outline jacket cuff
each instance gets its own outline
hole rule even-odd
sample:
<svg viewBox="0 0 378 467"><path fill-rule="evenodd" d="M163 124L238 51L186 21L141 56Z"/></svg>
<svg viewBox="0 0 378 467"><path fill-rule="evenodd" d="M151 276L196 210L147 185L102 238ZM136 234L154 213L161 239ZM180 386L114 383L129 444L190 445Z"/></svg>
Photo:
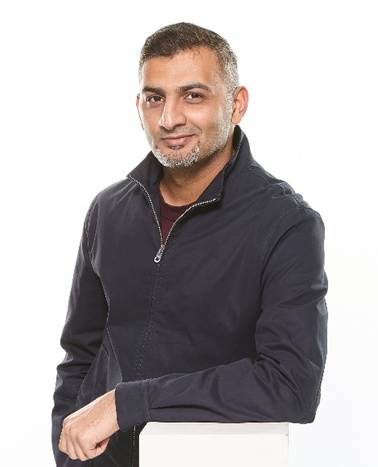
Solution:
<svg viewBox="0 0 378 467"><path fill-rule="evenodd" d="M121 431L126 431L133 427L150 421L148 393L149 380L143 380L139 381L123 382L116 385L115 392L115 399L118 425Z"/></svg>

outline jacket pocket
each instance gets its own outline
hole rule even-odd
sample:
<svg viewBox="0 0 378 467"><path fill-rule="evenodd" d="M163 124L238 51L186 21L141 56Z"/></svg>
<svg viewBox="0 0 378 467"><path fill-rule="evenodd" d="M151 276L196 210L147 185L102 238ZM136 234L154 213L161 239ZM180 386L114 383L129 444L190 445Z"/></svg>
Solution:
<svg viewBox="0 0 378 467"><path fill-rule="evenodd" d="M107 384L109 368L109 358L108 354L103 346L101 346L89 370L82 383L78 393L76 405L78 410L79 409L91 402L98 397L104 394L107 390Z"/></svg>
<svg viewBox="0 0 378 467"><path fill-rule="evenodd" d="M115 388L118 383L122 381L122 376L115 354L114 354L107 334L105 334L103 343L100 348L88 372L83 381L79 390L76 403L77 410L91 402L98 397ZM110 350L109 354L107 350L107 346Z"/></svg>

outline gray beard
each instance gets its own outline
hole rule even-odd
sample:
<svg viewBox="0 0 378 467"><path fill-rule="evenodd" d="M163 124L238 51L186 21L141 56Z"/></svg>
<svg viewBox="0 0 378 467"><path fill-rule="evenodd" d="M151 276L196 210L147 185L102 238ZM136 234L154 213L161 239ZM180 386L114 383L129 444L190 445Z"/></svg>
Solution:
<svg viewBox="0 0 378 467"><path fill-rule="evenodd" d="M166 154L158 149L154 148L153 153L156 158L164 167L171 168L185 168L190 167L198 161L200 153L199 147L197 144L188 154L184 155L175 154L175 153Z"/></svg>

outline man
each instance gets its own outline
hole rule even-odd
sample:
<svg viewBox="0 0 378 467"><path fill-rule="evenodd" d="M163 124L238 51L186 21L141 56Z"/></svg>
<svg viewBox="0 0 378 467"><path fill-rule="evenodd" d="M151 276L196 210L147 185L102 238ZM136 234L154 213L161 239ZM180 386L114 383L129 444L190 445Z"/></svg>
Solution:
<svg viewBox="0 0 378 467"><path fill-rule="evenodd" d="M216 33L192 24L180 23L162 28L147 39L142 49L139 67L140 90L136 103L141 123L152 151L124 180L105 189L96 196L87 213L73 281L67 318L60 342L67 355L58 368L53 414L53 445L57 466L89 465L109 467L138 465L138 434L147 421L207 421L222 422L267 421L313 422L319 402L321 381L326 359L326 276L324 272L324 228L321 218L289 185L266 172L252 157L247 140L239 125L247 109L249 92L239 84L236 57L226 41Z"/></svg>

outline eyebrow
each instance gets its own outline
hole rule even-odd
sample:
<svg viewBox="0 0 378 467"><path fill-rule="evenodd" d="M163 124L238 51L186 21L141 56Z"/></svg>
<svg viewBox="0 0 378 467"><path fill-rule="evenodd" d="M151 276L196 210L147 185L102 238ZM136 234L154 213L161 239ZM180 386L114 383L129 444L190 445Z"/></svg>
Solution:
<svg viewBox="0 0 378 467"><path fill-rule="evenodd" d="M180 86L179 85L176 89L179 93L181 92L185 92L189 91L193 89L202 89L207 91L211 91L211 90L208 86L204 84L199 82L194 82L196 83L190 83L186 85ZM166 94L162 88L149 86L147 85L142 88L141 92L144 93L149 92L158 94L162 95Z"/></svg>

